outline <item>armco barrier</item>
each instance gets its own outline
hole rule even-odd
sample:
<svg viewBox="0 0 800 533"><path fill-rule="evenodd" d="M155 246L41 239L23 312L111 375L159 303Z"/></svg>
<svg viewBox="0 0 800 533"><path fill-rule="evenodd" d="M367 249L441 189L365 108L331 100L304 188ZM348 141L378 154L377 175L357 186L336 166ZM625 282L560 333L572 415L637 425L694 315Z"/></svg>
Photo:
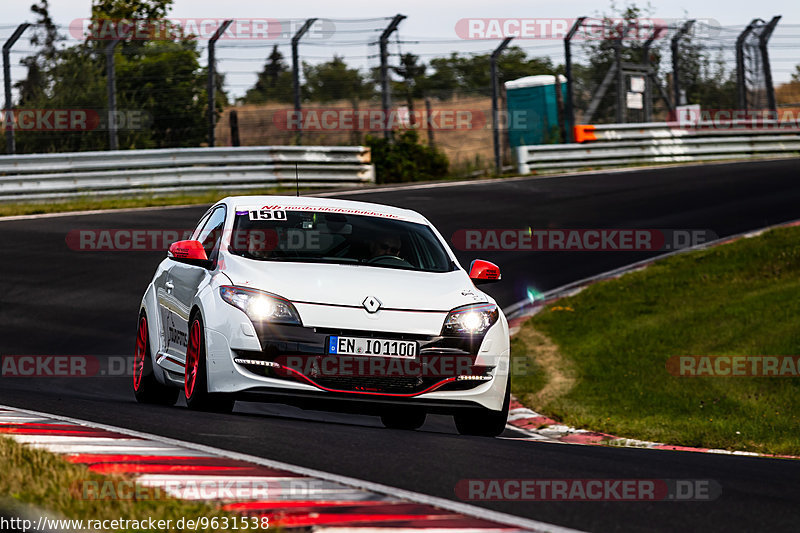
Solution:
<svg viewBox="0 0 800 533"><path fill-rule="evenodd" d="M793 155L800 153L800 127L796 124L762 123L757 129L740 123L680 125L676 123L643 123L638 124L582 125L574 126L574 138L579 142L572 144L521 146L516 149L516 154L519 174L527 174L533 171L546 171L615 166L640 163L662 163L755 158Z"/></svg>
<svg viewBox="0 0 800 533"><path fill-rule="evenodd" d="M218 188L234 189L276 186L294 186L297 177L301 187L334 187L375 183L375 173L369 149L365 147L289 146L263 146L259 147L236 147L136 150L0 156L0 201L59 198L80 195L125 194L203 190Z"/></svg>

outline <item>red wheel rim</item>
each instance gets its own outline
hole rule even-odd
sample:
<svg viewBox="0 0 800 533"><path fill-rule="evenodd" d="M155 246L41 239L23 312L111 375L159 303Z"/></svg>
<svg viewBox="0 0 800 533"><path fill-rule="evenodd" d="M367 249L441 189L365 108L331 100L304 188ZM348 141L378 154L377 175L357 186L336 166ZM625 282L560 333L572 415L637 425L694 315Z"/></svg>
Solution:
<svg viewBox="0 0 800 533"><path fill-rule="evenodd" d="M195 320L192 325L190 335L190 340L187 349L185 372L185 394L187 398L191 397L195 387L199 365L200 337L201 337L199 320Z"/></svg>
<svg viewBox="0 0 800 533"><path fill-rule="evenodd" d="M141 381L143 376L146 353L147 345L147 325L146 316L141 316L136 341L136 345L133 369L133 380L134 390L138 391L141 385Z"/></svg>

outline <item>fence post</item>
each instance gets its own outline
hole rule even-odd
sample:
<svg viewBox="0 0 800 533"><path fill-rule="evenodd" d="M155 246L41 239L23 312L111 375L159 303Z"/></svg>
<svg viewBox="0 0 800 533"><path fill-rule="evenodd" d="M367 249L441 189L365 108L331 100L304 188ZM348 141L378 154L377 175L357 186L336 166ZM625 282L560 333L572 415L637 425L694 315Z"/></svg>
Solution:
<svg viewBox="0 0 800 533"><path fill-rule="evenodd" d="M389 115L391 106L391 98L388 68L388 38L397 28L400 22L406 18L406 15L397 14L382 33L379 40L380 54L380 70L384 132L384 137L388 139L391 137L392 133L388 126Z"/></svg>
<svg viewBox="0 0 800 533"><path fill-rule="evenodd" d="M687 20L677 33L673 37L671 41L671 47L673 71L674 107L686 104L685 98L681 98L680 78L679 55L679 42L681 38L689 32L694 24L695 20Z"/></svg>
<svg viewBox="0 0 800 533"><path fill-rule="evenodd" d="M229 112L229 123L231 134L231 145L235 147L240 146L240 140L238 118L238 112L234 109Z"/></svg>
<svg viewBox="0 0 800 533"><path fill-rule="evenodd" d="M13 105L11 91L10 62L10 50L21 35L31 25L28 23L24 23L19 25L3 46L2 50L3 62L4 85L5 101L5 117L6 129L5 133L6 141L6 154L15 154L16 150L14 132L14 125L13 116L10 120L9 115L13 113Z"/></svg>
<svg viewBox="0 0 800 533"><path fill-rule="evenodd" d="M224 21L209 40L208 51L208 83L207 87L208 107L208 147L215 147L215 121L216 117L215 92L215 43L222 35L232 23L232 18Z"/></svg>
<svg viewBox="0 0 800 533"><path fill-rule="evenodd" d="M109 150L119 150L118 138L116 94L115 59L114 55L116 48L122 40L118 38L108 43L105 48L106 69L107 79L107 122L109 141Z"/></svg>
<svg viewBox="0 0 800 533"><path fill-rule="evenodd" d="M578 17L564 39L565 55L565 72L567 80L567 95L565 104L566 112L566 120L568 121L567 134L568 137L564 139L564 142L570 142L572 139L572 128L575 124L573 94L574 89L573 84L571 46L571 40L578 29L585 21L586 17Z"/></svg>
<svg viewBox="0 0 800 533"><path fill-rule="evenodd" d="M757 18L752 20L737 38L736 42L737 86L737 97L739 109L746 110L748 106L746 90L746 84L745 67L743 47L747 36L751 33L758 23L763 21Z"/></svg>
<svg viewBox="0 0 800 533"><path fill-rule="evenodd" d="M771 68L769 60L767 44L777 24L782 16L775 16L770 21L759 36L759 47L761 52L765 83L765 87L767 99L767 104L769 109L777 114L777 107L771 72Z"/></svg>
<svg viewBox="0 0 800 533"><path fill-rule="evenodd" d="M566 126L564 122L564 104L562 88L560 80L560 74L556 71L554 78L554 86L556 93L557 120L559 129L559 143L566 143Z"/></svg>
<svg viewBox="0 0 800 533"><path fill-rule="evenodd" d="M430 98L425 97L426 117L426 126L428 139L428 143L431 148L435 148L435 142L433 129L432 124L432 108Z"/></svg>
<svg viewBox="0 0 800 533"><path fill-rule="evenodd" d="M492 109L493 131L494 154L496 174L501 174L502 170L499 135L498 93L497 64L497 60L499 56L514 37L507 37L502 42L492 53L490 59L491 82L492 88Z"/></svg>
<svg viewBox="0 0 800 533"><path fill-rule="evenodd" d="M622 65L622 42L627 34L627 26L623 27L622 22L619 27L620 31L619 35L613 44L614 48L614 55L616 67L616 100L615 121L619 124L623 123L625 119L625 115L624 111L626 102L625 77Z"/></svg>
<svg viewBox="0 0 800 533"><path fill-rule="evenodd" d="M298 131L296 137L298 145L301 144L302 132L302 120L300 115L301 109L301 95L299 77L299 41L315 22L318 18L308 18L291 39L292 59L293 92L294 100L294 108L298 121Z"/></svg>
<svg viewBox="0 0 800 533"><path fill-rule="evenodd" d="M645 76L645 91L644 114L644 121L648 123L652 120L652 87L653 81L651 78L652 66L651 66L649 53L653 41L659 37L665 28L662 26L654 26L653 33L643 46L643 51L642 64L647 66L649 69Z"/></svg>

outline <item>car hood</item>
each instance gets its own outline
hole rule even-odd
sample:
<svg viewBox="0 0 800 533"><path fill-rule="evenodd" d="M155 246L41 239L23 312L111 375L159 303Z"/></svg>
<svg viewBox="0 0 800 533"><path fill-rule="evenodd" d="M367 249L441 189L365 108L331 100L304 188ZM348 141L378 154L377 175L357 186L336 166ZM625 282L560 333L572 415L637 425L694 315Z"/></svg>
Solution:
<svg viewBox="0 0 800 533"><path fill-rule="evenodd" d="M385 310L394 309L428 311L447 311L465 304L491 301L486 295L477 289L463 270L441 273L419 272L397 269L358 265L256 261L225 253L221 268L234 284L258 289L273 293L295 302L348 306L361 306L365 299L370 296L378 299Z"/></svg>

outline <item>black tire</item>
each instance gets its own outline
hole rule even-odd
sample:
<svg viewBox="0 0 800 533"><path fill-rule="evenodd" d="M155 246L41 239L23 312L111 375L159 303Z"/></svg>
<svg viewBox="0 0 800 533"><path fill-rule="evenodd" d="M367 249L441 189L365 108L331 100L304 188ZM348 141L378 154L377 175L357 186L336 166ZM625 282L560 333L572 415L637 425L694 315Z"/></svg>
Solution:
<svg viewBox="0 0 800 533"><path fill-rule="evenodd" d="M468 435L490 437L497 437L503 433L507 422L510 402L510 391L511 385L509 376L507 383L503 406L501 411L496 411L485 409L460 413L454 415L454 419L456 427L459 433L463 435Z"/></svg>
<svg viewBox="0 0 800 533"><path fill-rule="evenodd" d="M381 421L386 428L408 430L415 430L421 427L426 421L427 414L423 409L410 408L405 409L399 409L387 411L381 415Z"/></svg>
<svg viewBox="0 0 800 533"><path fill-rule="evenodd" d="M176 403L180 393L179 388L166 386L158 382L154 375L151 351L149 342L148 325L146 314L143 310L140 315L137 330L136 344L134 356L133 381L133 389L135 397L138 403L163 405L170 406Z"/></svg>
<svg viewBox="0 0 800 533"><path fill-rule="evenodd" d="M188 409L209 412L228 413L232 412L236 400L231 394L213 393L208 393L207 372L207 361L203 321L199 312L192 315L189 322L189 339L186 356L184 388Z"/></svg>

